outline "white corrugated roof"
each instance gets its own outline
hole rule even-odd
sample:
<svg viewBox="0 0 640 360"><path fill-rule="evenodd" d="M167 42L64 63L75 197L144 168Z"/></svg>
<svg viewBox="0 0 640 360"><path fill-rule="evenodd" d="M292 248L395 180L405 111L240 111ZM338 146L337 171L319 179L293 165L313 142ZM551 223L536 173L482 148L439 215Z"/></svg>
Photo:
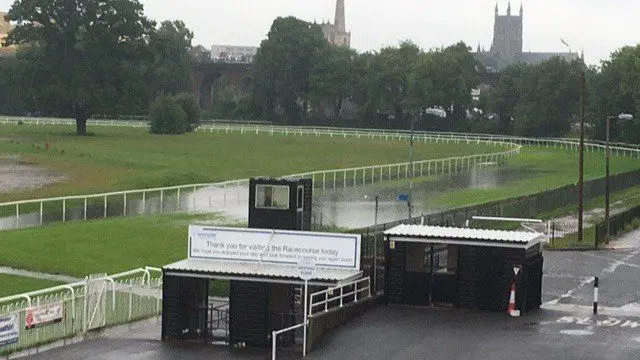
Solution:
<svg viewBox="0 0 640 360"><path fill-rule="evenodd" d="M192 259L183 260L163 267L164 271L171 271L195 273L231 277L236 276L287 279L294 279L299 280L299 271L297 266L275 264L271 263L245 262L215 260L205 259ZM334 282L342 282L350 280L355 280L361 276L362 272L358 270L348 269L335 269L317 268L314 278L316 280Z"/></svg>
<svg viewBox="0 0 640 360"><path fill-rule="evenodd" d="M476 241L527 244L539 241L544 234L532 232L510 231L493 230L462 228L458 228L402 224L384 232L384 234L394 237L406 237L440 239L455 239Z"/></svg>

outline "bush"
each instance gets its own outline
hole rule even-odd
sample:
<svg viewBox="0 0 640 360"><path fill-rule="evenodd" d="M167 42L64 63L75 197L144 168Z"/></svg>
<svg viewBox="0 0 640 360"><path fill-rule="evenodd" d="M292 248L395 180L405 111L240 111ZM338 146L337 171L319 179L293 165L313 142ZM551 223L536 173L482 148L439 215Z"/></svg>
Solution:
<svg viewBox="0 0 640 360"><path fill-rule="evenodd" d="M200 109L198 103L196 99L192 94L186 93L182 93L174 96L175 99L186 113L186 119L188 126L187 132L194 131L198 127L199 123Z"/></svg>
<svg viewBox="0 0 640 360"><path fill-rule="evenodd" d="M159 97L152 103L150 111L150 132L153 134L183 134L188 131L189 126L187 120L187 114L174 96L164 95Z"/></svg>
<svg viewBox="0 0 640 360"><path fill-rule="evenodd" d="M191 94L183 93L175 95L163 95L157 98L151 105L150 116L151 123L150 132L154 134L183 134L197 129L200 110L196 100Z"/></svg>

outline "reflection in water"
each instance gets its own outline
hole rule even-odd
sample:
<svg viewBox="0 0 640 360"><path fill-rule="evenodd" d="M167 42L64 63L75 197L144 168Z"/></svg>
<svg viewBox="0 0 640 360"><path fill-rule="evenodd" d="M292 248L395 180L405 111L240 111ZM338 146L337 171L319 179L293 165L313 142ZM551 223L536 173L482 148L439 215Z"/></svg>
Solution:
<svg viewBox="0 0 640 360"><path fill-rule="evenodd" d="M340 227L355 228L370 226L374 224L375 211L374 198L379 196L378 223L384 223L406 219L409 215L407 203L396 200L399 194L407 193L409 189L409 183L407 179L400 182L384 182L376 184L352 188L331 190L317 190L314 194L314 213L317 217L321 213L325 221ZM429 203L429 199L443 192L456 189L488 189L497 187L509 181L525 178L527 174L515 169L480 164L473 167L471 171L450 175L444 175L414 182L413 197L413 215L437 213L448 208L437 207Z"/></svg>
<svg viewBox="0 0 640 360"><path fill-rule="evenodd" d="M232 221L248 221L248 186L231 186L226 188L212 187L199 189L194 192L166 193L160 198L159 193L148 193L144 199L130 197L125 202L122 195L108 197L106 211L103 198L94 199L87 204L86 219L95 219L116 216L183 212L198 213L221 212ZM314 189L313 211L316 222L348 228L357 228L373 225L375 213L374 198L379 196L378 224L408 218L408 203L395 200L399 194L408 192L409 186L408 180L395 180L361 186L327 190ZM434 213L445 209L435 207L429 203L429 198L442 192L454 189L486 189L498 187L508 181L524 178L529 175L525 172L509 168L478 164L469 172L433 177L426 179L415 179L413 194L413 215ZM41 223L39 210L10 217L0 218L0 229L35 226ZM65 208L65 221L85 219L83 199L79 203L67 204ZM62 204L56 204L56 209L45 208L42 215L42 224L62 221Z"/></svg>

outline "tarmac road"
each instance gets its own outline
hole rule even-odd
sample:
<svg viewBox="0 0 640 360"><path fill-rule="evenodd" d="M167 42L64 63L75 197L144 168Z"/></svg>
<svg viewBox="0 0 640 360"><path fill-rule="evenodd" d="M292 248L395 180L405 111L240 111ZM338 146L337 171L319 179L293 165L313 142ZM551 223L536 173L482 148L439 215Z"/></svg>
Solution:
<svg viewBox="0 0 640 360"><path fill-rule="evenodd" d="M307 358L312 359L462 359L466 360L507 359L640 359L640 230L626 236L626 246L618 250L583 252L546 252L543 285L543 309L519 318L512 318L502 313L476 312L463 310L381 306L326 336ZM270 359L270 350L231 350L225 347L196 346L184 347L170 346L159 341L159 324L155 322L123 332L106 331L103 338L52 350L29 357L34 360L55 359L83 360L88 359L112 360L225 359ZM593 276L600 277L600 316L592 316ZM290 350L278 352L278 359L299 359L301 355Z"/></svg>

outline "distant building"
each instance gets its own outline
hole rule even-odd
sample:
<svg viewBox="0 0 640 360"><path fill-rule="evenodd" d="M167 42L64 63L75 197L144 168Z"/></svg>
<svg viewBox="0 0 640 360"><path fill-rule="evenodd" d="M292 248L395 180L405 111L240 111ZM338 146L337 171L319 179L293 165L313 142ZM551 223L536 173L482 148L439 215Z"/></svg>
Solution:
<svg viewBox="0 0 640 360"><path fill-rule="evenodd" d="M7 14L3 12L0 12L0 56L12 55L15 51L15 46L4 46L4 42L8 34L13 28L13 27L8 20Z"/></svg>
<svg viewBox="0 0 640 360"><path fill-rule="evenodd" d="M235 63L252 63L256 54L258 50L258 47L248 46L217 45L216 45L213 45L211 49L211 59L216 62Z"/></svg>
<svg viewBox="0 0 640 360"><path fill-rule="evenodd" d="M335 45L350 47L351 45L351 33L346 31L345 9L345 5L344 0L337 0L335 18L334 24L328 23L324 23L320 24L324 35L328 42Z"/></svg>
<svg viewBox="0 0 640 360"><path fill-rule="evenodd" d="M554 57L561 57L570 61L579 58L578 54L570 52L569 53L537 52L523 52L523 19L524 11L521 5L518 15L512 15L511 4L509 3L506 15L500 15L497 3L495 9L494 33L493 42L489 51L486 51L479 46L475 55L478 60L483 63L490 72L498 72L510 65L519 63L530 64L536 64L550 59Z"/></svg>

